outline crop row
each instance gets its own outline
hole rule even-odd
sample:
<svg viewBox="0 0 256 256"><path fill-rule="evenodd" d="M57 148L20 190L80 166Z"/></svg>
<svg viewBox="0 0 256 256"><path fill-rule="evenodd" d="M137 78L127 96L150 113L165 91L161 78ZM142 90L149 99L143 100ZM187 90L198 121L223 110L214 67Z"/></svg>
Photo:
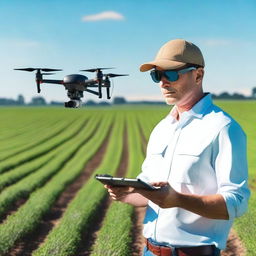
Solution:
<svg viewBox="0 0 256 256"><path fill-rule="evenodd" d="M124 124L122 116L116 117L110 140L103 161L98 168L98 170L93 173L88 181L68 206L58 226L51 231L43 245L38 250L33 253L33 255L54 255L58 256L71 255L75 255L76 252L81 241L81 235L84 230L84 233L93 222L96 215L97 215L97 211L101 211L100 206L106 195L106 191L103 187L103 185L94 179L94 175L96 172L114 174L119 164L122 150L123 128Z"/></svg>
<svg viewBox="0 0 256 256"><path fill-rule="evenodd" d="M13 202L17 200L22 197L26 197L35 189L42 186L42 185L62 168L76 153L79 149L94 133L97 128L98 120L92 117L89 121L86 127L87 132L85 135L83 129L78 130L78 133L73 136L67 143L61 145L57 152L55 154L54 158L35 172L27 176L18 182L11 186L6 188L0 195L0 217L6 212ZM26 169L23 170L26 172Z"/></svg>
<svg viewBox="0 0 256 256"><path fill-rule="evenodd" d="M31 135L30 139L31 138L35 136L39 133L52 126L56 124L56 120L48 120L42 124L38 123L40 122L34 123L28 127L26 127L26 130L22 131L21 130L19 134L17 134L18 127L8 127L6 131L0 135L1 141L0 139L1 145L1 152L7 149L13 145L19 145L18 141L22 146L22 143L26 142L26 139Z"/></svg>
<svg viewBox="0 0 256 256"><path fill-rule="evenodd" d="M75 136L79 134L83 129L87 129L88 124L85 127L85 122L87 122L87 120L80 120L80 122L72 123L71 129L70 127L69 129L69 133L66 128L63 134L65 141L64 141L55 148L51 150L47 153L44 155L40 157L24 163L24 164L20 165L1 175L0 186L0 191L6 186L12 184L17 181L42 167L46 164L49 164L50 160L58 154L66 151L65 149L69 147L68 145L70 144L69 140L75 138Z"/></svg>
<svg viewBox="0 0 256 256"><path fill-rule="evenodd" d="M34 159L38 157L43 155L51 150L52 150L71 138L77 131L77 126L76 124L72 124L72 126L68 129L63 129L65 130L61 133L57 135L49 141L46 141L36 147L26 151L20 153L12 157L5 160L0 163L0 173L2 173L11 169L26 162ZM85 125L83 124L87 121L81 120L77 120L76 122L80 123L80 129ZM82 125L81 121L83 121Z"/></svg>
<svg viewBox="0 0 256 256"><path fill-rule="evenodd" d="M133 224L133 207L129 205L117 202L111 203L111 205L104 220L101 230L99 231L97 239L93 247L93 250L91 255L96 256L100 255L113 256L119 256L117 255L127 256L131 255L132 230ZM127 121L128 125L128 146L129 156L128 169L126 175L128 177L136 177L139 173L141 164L143 160L143 154L141 146L141 138L138 125L134 116L130 114Z"/></svg>
<svg viewBox="0 0 256 256"><path fill-rule="evenodd" d="M12 111L5 109L6 110L1 109L2 115L4 118L0 125L0 142L6 141L19 140L30 135L35 135L36 131L43 130L42 128L48 126L49 124L53 125L57 122L63 120L65 117L65 115L58 115L58 117L53 115L49 115L49 111L36 111L32 109L13 109Z"/></svg>
<svg viewBox="0 0 256 256"><path fill-rule="evenodd" d="M61 170L57 173L42 187L38 189L30 195L30 197L25 204L18 209L18 211L8 217L6 221L0 226L0 253L6 253L15 243L18 240L35 229L44 214L50 209L52 205L68 184L72 182L81 172L85 164L99 148L108 131L105 127L109 127L112 120L111 115L103 118L93 137L88 142L84 144L84 140L76 141L78 140L73 141L74 145L79 145L79 149L71 159L66 156L69 160ZM59 161L54 161L52 168L59 169ZM90 131L87 130L87 132L91 135Z"/></svg>
<svg viewBox="0 0 256 256"><path fill-rule="evenodd" d="M67 129L64 129L74 122L69 120L70 121L60 121L54 124L48 124L47 126L43 126L40 130L36 131L36 135L30 134L27 135L22 138L18 138L12 141L7 141L6 144L8 145L4 145L4 143L1 143L2 150L0 153L0 160L2 161L20 153L33 148L43 143L46 143L54 137L66 130Z"/></svg>

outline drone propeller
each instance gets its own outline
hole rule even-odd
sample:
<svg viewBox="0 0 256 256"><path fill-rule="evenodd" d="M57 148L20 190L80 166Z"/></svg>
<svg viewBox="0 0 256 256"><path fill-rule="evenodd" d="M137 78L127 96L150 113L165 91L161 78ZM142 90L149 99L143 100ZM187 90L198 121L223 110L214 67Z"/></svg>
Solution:
<svg viewBox="0 0 256 256"><path fill-rule="evenodd" d="M109 68L97 68L89 69L81 70L79 71L93 72L107 69L113 69L113 67Z"/></svg>
<svg viewBox="0 0 256 256"><path fill-rule="evenodd" d="M13 69L15 70L26 71L31 72L37 69L31 68L21 68L19 69Z"/></svg>
<svg viewBox="0 0 256 256"><path fill-rule="evenodd" d="M109 78L113 77L124 76L130 76L127 74L119 74L107 73L109 74L104 74L105 77L111 77Z"/></svg>
<svg viewBox="0 0 256 256"><path fill-rule="evenodd" d="M44 68L20 68L18 69L13 69L15 70L26 71L31 72L36 70L39 71L47 72L56 71L62 71L62 69L58 69Z"/></svg>
<svg viewBox="0 0 256 256"><path fill-rule="evenodd" d="M37 91L39 94L41 90L40 85L41 81L42 83L42 75L51 75L56 73L41 73L41 71L45 72L58 71L62 71L62 69L58 69L44 68L17 68L19 69L15 69L13 70L26 71L30 72L37 71L36 74L36 79Z"/></svg>
<svg viewBox="0 0 256 256"><path fill-rule="evenodd" d="M41 75L52 75L57 73L41 73Z"/></svg>
<svg viewBox="0 0 256 256"><path fill-rule="evenodd" d="M62 71L62 69L54 69L48 68L44 68L40 70L44 71L42 72L46 72L57 71Z"/></svg>

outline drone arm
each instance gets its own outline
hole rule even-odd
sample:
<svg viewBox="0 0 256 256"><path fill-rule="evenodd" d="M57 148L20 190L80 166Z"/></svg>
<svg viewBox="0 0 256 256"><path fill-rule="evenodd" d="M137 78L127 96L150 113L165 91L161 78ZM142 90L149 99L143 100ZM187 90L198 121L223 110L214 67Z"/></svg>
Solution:
<svg viewBox="0 0 256 256"><path fill-rule="evenodd" d="M85 91L86 91L93 94L98 95L99 95L99 93L89 89L85 89Z"/></svg>
<svg viewBox="0 0 256 256"><path fill-rule="evenodd" d="M45 83L58 84L63 84L63 80L55 80L47 79L43 79L42 78L41 83Z"/></svg>

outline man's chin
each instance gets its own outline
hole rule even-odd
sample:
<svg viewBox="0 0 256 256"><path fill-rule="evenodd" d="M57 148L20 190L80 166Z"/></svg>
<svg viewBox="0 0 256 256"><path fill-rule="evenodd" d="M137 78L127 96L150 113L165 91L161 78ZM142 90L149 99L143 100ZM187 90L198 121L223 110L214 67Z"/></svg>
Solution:
<svg viewBox="0 0 256 256"><path fill-rule="evenodd" d="M167 98L165 98L166 104L169 105L175 105L176 102L175 99Z"/></svg>

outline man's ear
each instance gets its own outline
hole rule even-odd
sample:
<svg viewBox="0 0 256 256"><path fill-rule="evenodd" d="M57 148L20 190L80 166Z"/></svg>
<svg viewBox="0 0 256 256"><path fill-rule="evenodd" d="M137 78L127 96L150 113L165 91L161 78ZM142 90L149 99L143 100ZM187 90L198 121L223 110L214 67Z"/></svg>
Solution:
<svg viewBox="0 0 256 256"><path fill-rule="evenodd" d="M203 68L199 68L195 71L197 71L196 74L196 83L198 83L202 82L202 81L204 74L204 69Z"/></svg>

